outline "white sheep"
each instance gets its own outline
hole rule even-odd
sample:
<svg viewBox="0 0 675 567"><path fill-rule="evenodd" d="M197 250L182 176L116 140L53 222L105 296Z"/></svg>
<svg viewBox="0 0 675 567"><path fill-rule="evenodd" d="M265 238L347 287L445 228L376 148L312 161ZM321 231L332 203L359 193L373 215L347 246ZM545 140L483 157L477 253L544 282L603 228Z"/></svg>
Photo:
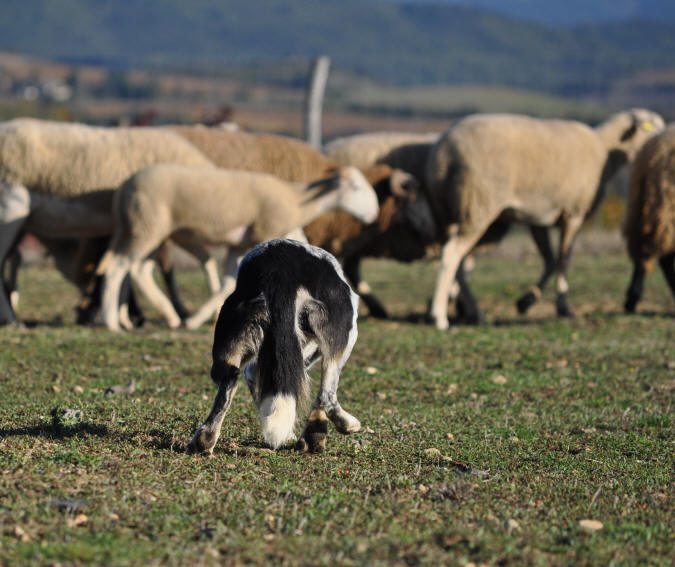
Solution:
<svg viewBox="0 0 675 567"><path fill-rule="evenodd" d="M651 270L655 258L658 258L659 264L673 294L675 297L675 123L663 132L649 140L642 148L635 159L631 174L626 220L623 229L629 255L634 265L632 280L626 294L625 308L626 312L634 312L637 304L642 295L644 278L647 272Z"/></svg>
<svg viewBox="0 0 675 567"><path fill-rule="evenodd" d="M170 302L162 293L152 279L152 263L147 256L168 238L191 242L194 250L209 244L218 244L244 251L265 240L286 235L301 227L328 210L342 208L366 222L371 222L377 217L378 207L376 193L356 168L343 168L328 178L308 184L302 184L304 191L272 175L241 171L171 165L155 165L140 171L124 183L117 192L115 204L116 225L110 248L97 270L105 275L103 298L104 319L109 329L119 330L117 306L122 279L129 272L150 301L165 317L170 327L175 328L182 322ZM187 327L196 327L213 313L233 289L237 258L230 252L223 288L186 322Z"/></svg>
<svg viewBox="0 0 675 567"><path fill-rule="evenodd" d="M342 163L363 168L381 164L408 172L421 184L421 193L426 196L426 169L429 156L441 133L421 133L381 131L353 135L334 139L323 148L326 155ZM484 316L468 285L468 275L475 264L473 256L467 256L460 265L450 294L457 299L457 310L462 320L468 323L480 323ZM342 254L345 272L358 291L372 316L382 318L388 317L387 311L372 291L368 283L360 277L360 260L369 254L369 249L364 247L347 254ZM392 239L390 233L386 249L397 250L388 256L407 262L423 258L436 253L436 245L432 242L436 229L433 217L429 211L429 222L425 221L430 238L422 242L411 240L407 234L396 235ZM310 242L317 244L334 253L339 253L330 246L331 240L312 238L317 229L313 226L316 222L306 227L305 232ZM429 207L425 199L418 199L418 206ZM506 231L500 222L498 229L500 238ZM490 237L495 236L496 230L489 230ZM377 241L370 249L382 246Z"/></svg>
<svg viewBox="0 0 675 567"><path fill-rule="evenodd" d="M539 226L558 226L561 234L557 263L557 310L559 315L572 315L567 300L568 284L565 275L573 241L585 218L601 200L605 183L624 162L630 161L647 138L665 127L660 115L641 109L634 109L615 114L594 129L577 121L537 119L509 114L476 115L465 118L443 134L430 154L427 171L428 192L436 213L447 228L435 290L431 306L431 315L438 329L448 328L447 308L450 288L461 260L478 242L491 224L500 217ZM537 297L541 292L536 287L532 292Z"/></svg>
<svg viewBox="0 0 675 567"><path fill-rule="evenodd" d="M182 137L164 129L152 128L106 128L31 119L16 119L0 124L0 266L4 265L5 260L22 231L29 230L38 236L53 238L73 238L107 236L113 232L113 224L110 206L113 192L130 175L148 165L161 162L178 163L195 166L212 166L211 162L198 150ZM16 320L3 287L0 291L0 324L5 324Z"/></svg>
<svg viewBox="0 0 675 567"><path fill-rule="evenodd" d="M339 377L357 339L358 296L351 290L336 259L322 249L291 240L279 239L260 244L245 256L239 268L235 290L226 300L218 316L213 343L211 377L219 388L210 415L197 430L188 445L187 453L211 454L219 436L222 423L236 392L238 376L242 369L252 396L259 410L263 437L274 450L285 444L294 436L298 401L308 396L309 386L307 369L321 358L321 386L296 448L318 453L324 449L329 418L340 433L349 434L360 430L360 421L340 407L337 396Z"/></svg>
<svg viewBox="0 0 675 567"><path fill-rule="evenodd" d="M376 190L382 206L382 212L375 223L364 225L345 212L338 210L324 215L312 223L312 227L333 245L332 250L345 259L341 251L370 248L373 254L397 257L424 250L425 243L433 229L433 223L427 202L416 189L416 184L410 175L383 165L377 165L363 170L364 176ZM167 129L184 137L219 167L223 168L271 173L286 181L297 182L307 182L324 177L339 167L339 163L325 156L301 141L279 135L224 131L220 129L201 126L168 126ZM86 312L92 315L96 312L97 298L91 296L83 300L91 305ZM393 232L396 236L394 246L385 245ZM345 237L345 225L350 225L350 233ZM190 324L194 324L200 317L196 313ZM401 239L405 240L405 246L401 246Z"/></svg>

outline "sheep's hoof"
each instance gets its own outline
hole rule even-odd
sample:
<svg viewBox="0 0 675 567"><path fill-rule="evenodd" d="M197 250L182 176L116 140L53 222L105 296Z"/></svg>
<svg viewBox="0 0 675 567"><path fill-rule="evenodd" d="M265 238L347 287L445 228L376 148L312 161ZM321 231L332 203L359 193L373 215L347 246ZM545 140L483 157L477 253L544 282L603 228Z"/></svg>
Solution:
<svg viewBox="0 0 675 567"><path fill-rule="evenodd" d="M443 318L434 318L435 325L438 330L448 330L449 328L449 322L447 318L447 317Z"/></svg>
<svg viewBox="0 0 675 567"><path fill-rule="evenodd" d="M556 310L559 317L569 318L573 318L576 316L570 308L567 301L567 294L559 294L556 301Z"/></svg>
<svg viewBox="0 0 675 567"><path fill-rule="evenodd" d="M364 296L364 302L367 305L370 316L377 319L388 319L389 315L385 308L376 300L371 299L370 301L366 300Z"/></svg>
<svg viewBox="0 0 675 567"><path fill-rule="evenodd" d="M187 454L198 454L210 456L212 453L216 440L214 434L206 429L203 427L198 428L194 435L187 446L186 451Z"/></svg>
<svg viewBox="0 0 675 567"><path fill-rule="evenodd" d="M459 298L456 302L457 318L458 322L468 325L479 325L485 322L485 314L475 302L467 301Z"/></svg>
<svg viewBox="0 0 675 567"><path fill-rule="evenodd" d="M331 420L339 433L346 435L357 432L361 429L361 424L359 420L347 412L343 410L336 416L331 416Z"/></svg>
<svg viewBox="0 0 675 567"><path fill-rule="evenodd" d="M193 317L195 316L191 316L183 320L183 324L186 329L190 330L194 330L198 329L201 325L201 321L196 321Z"/></svg>
<svg viewBox="0 0 675 567"><path fill-rule="evenodd" d="M635 313L637 304L639 300L639 297L628 293L626 300L624 304L624 312L631 314Z"/></svg>
<svg viewBox="0 0 675 567"><path fill-rule="evenodd" d="M94 326L97 313L95 309L91 309L87 307L78 306L76 309L77 314L76 319L76 324L86 326Z"/></svg>
<svg viewBox="0 0 675 567"><path fill-rule="evenodd" d="M517 310L519 314L525 314L531 306L537 302L538 298L534 292L530 291L519 298L516 303Z"/></svg>

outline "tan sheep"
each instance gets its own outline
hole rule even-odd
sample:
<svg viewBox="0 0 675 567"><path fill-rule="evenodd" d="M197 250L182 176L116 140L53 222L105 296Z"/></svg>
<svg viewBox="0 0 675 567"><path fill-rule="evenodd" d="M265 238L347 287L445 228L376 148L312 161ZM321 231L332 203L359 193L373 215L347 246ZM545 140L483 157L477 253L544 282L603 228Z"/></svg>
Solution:
<svg viewBox="0 0 675 567"><path fill-rule="evenodd" d="M195 166L212 166L211 162L198 150L183 138L166 130L154 128L105 128L32 119L17 119L0 124L0 267L4 262L21 232L28 229L38 237L65 238L95 237L110 235L113 229L110 205L113 190L133 173L150 164L163 162L178 163ZM16 319L2 286L0 290L0 324L6 324Z"/></svg>
<svg viewBox="0 0 675 567"><path fill-rule="evenodd" d="M627 243L628 253L634 265L632 280L626 294L625 311L633 313L642 295L644 278L647 272L651 270L655 258L658 258L660 266L674 296L675 290L675 123L647 142L638 153L632 168L628 201L627 214L623 230Z"/></svg>
<svg viewBox="0 0 675 567"><path fill-rule="evenodd" d="M357 290L373 315L386 317L386 310L371 293L367 283L361 281L359 270L361 256L389 257L407 261L423 256L428 242L433 238L435 229L427 201L419 191L417 182L407 173L388 165L371 162L362 167L352 163L344 164L359 167L378 195L381 210L374 224L366 225L340 209L324 214L304 228L310 243L324 248L336 256L343 262L346 275ZM171 130L184 136L214 162L218 167L271 173L287 181L309 181L324 176L341 165L338 161L325 156L303 142L278 135L231 132L200 126L169 126ZM413 135L415 140L427 140L429 136Z"/></svg>
<svg viewBox="0 0 675 567"><path fill-rule="evenodd" d="M438 329L448 328L447 308L450 288L462 258L477 244L488 228L500 216L538 226L559 226L561 237L557 260L557 310L559 315L572 315L567 302L568 283L565 276L572 243L585 218L601 200L605 183L624 162L632 160L646 139L664 127L662 117L641 108L615 114L594 129L577 121L545 120L510 114L474 115L462 120L443 134L430 155L427 171L428 192L436 215L446 229L446 241L443 247L440 267L431 306L431 315Z"/></svg>
<svg viewBox="0 0 675 567"><path fill-rule="evenodd" d="M116 224L111 246L101 262L98 270L105 275L103 306L106 325L112 330L119 330L118 310L119 292L123 277L129 272L147 297L165 317L170 327L175 328L182 322L170 302L161 292L152 278L152 262L146 258L167 238L191 242L194 249L209 244L225 245L242 253L260 242L288 234L329 210L340 207L365 222L373 222L378 212L377 198L372 188L356 168L343 168L324 180L295 186L269 174L211 168L199 168L175 165L155 165L140 171L124 183L117 192L115 203ZM196 327L216 310L233 289L238 258L232 252L222 290L207 301L208 309L203 308L186 322L187 327Z"/></svg>

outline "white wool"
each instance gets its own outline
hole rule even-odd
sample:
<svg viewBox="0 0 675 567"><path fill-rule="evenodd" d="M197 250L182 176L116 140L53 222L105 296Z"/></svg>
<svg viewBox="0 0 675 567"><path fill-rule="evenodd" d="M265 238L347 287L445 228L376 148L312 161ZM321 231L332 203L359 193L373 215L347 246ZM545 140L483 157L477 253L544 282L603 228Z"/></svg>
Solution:
<svg viewBox="0 0 675 567"><path fill-rule="evenodd" d="M262 432L263 437L272 449L276 449L283 445L292 439L294 434L296 415L296 400L293 396L286 394L278 394L273 396L269 396L261 400L259 408Z"/></svg>

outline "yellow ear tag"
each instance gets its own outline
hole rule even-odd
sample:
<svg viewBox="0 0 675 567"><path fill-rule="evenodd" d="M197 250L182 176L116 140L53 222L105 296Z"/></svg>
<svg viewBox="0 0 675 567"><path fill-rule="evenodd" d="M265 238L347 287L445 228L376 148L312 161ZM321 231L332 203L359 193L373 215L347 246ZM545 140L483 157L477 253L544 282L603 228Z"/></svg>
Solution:
<svg viewBox="0 0 675 567"><path fill-rule="evenodd" d="M646 131L650 132L654 130L654 124L648 121L646 121L641 124L641 128Z"/></svg>

